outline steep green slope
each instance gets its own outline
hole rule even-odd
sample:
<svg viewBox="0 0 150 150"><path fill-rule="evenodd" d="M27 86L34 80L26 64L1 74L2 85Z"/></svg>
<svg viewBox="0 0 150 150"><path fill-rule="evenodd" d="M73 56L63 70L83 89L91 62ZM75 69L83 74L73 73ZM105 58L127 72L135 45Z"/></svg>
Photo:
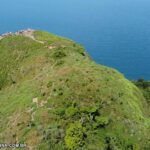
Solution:
<svg viewBox="0 0 150 150"><path fill-rule="evenodd" d="M1 143L27 143L27 148L38 150L82 150L150 150L150 127L149 110L146 102L140 90L129 81L124 78L120 73L113 69L99 65L92 61L81 46L70 40L60 37L55 36L46 32L39 31L35 31L29 36L22 34L15 34L4 37L0 41L0 127L0 139Z"/></svg>

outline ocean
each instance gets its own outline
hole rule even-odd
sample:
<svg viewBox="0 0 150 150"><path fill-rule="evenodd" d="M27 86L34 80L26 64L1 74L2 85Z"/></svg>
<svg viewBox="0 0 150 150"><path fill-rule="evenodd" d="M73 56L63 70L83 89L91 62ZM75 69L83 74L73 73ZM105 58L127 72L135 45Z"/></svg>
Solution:
<svg viewBox="0 0 150 150"><path fill-rule="evenodd" d="M43 30L62 36L69 38L83 45L92 58L98 63L115 68L121 72L129 79L134 79L143 78L150 81L150 0L41 0L12 0L14 1L6 0L0 0L0 34L7 32L14 32L18 30L29 28Z"/></svg>

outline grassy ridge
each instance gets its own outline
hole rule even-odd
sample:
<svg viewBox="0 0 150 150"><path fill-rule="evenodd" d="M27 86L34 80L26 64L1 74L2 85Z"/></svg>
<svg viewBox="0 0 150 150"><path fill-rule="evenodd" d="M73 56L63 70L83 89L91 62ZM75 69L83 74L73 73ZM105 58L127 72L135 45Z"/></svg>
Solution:
<svg viewBox="0 0 150 150"><path fill-rule="evenodd" d="M10 36L0 40L0 113L0 139L3 143L18 142L25 142L29 148L40 150L46 149L59 150L74 149L81 150L148 150L150 146L148 143L150 138L149 135L150 124L149 115L149 110L147 107L147 103L139 89L115 70L110 68L99 65L92 61L81 46L70 40L50 34L46 32L38 31L34 31L34 39L20 35L14 36Z"/></svg>

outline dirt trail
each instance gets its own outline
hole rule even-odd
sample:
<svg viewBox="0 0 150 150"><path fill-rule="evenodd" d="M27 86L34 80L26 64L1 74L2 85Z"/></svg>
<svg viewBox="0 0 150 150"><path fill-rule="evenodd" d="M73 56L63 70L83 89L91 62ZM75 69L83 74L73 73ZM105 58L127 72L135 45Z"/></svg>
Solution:
<svg viewBox="0 0 150 150"><path fill-rule="evenodd" d="M40 44L45 44L43 43L45 42L41 41L35 39L34 34L35 30L31 29L26 29L28 30L22 30L15 33L15 35L22 35L30 38L37 42L42 43Z"/></svg>

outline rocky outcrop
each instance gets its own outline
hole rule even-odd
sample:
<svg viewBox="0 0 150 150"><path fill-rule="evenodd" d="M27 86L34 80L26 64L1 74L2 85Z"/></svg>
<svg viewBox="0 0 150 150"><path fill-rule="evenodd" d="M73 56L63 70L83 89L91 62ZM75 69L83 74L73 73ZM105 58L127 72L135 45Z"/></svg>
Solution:
<svg viewBox="0 0 150 150"><path fill-rule="evenodd" d="M33 40L34 38L33 34L35 30L31 29L26 29L24 30L20 30L14 33L10 32L0 35L0 40L6 37L16 35L21 35L32 38Z"/></svg>
<svg viewBox="0 0 150 150"><path fill-rule="evenodd" d="M25 30L21 30L16 32L15 35L21 35L29 37L33 39L34 39L33 33L36 31L32 29L27 29Z"/></svg>
<svg viewBox="0 0 150 150"><path fill-rule="evenodd" d="M11 32L10 32L0 35L0 40L4 38L5 37L12 36L14 34Z"/></svg>

